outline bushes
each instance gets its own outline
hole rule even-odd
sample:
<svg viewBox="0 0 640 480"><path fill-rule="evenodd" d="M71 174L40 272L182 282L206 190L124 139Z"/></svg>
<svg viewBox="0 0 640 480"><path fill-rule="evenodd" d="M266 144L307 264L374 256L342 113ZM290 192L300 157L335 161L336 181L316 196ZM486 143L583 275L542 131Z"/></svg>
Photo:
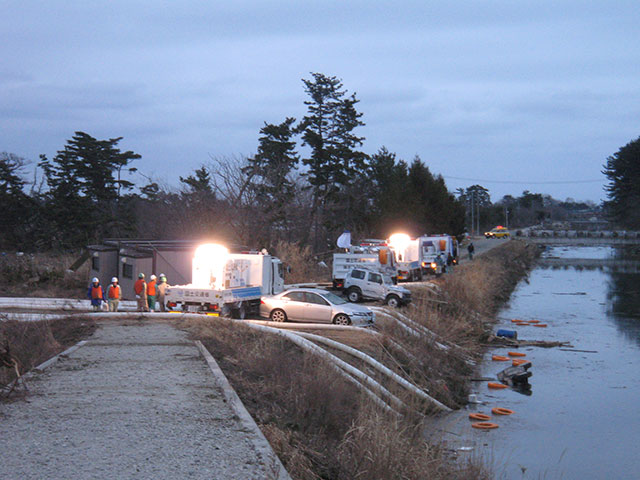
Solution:
<svg viewBox="0 0 640 480"><path fill-rule="evenodd" d="M68 269L79 254L63 254L52 252L51 253L29 254L3 253L0 257L0 295L7 296L34 296L47 297L84 295L88 276L88 266L85 262L83 267L74 272Z"/></svg>

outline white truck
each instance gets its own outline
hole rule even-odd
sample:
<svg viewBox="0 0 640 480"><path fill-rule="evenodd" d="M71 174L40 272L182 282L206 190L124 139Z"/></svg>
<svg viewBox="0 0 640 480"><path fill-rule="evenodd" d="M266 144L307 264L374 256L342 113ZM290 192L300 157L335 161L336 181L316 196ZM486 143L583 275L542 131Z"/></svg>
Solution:
<svg viewBox="0 0 640 480"><path fill-rule="evenodd" d="M421 254L420 245L417 239L412 239L407 235L403 233L397 233L390 236L388 242L391 246L394 253L398 271L398 281L418 281L422 279Z"/></svg>
<svg viewBox="0 0 640 480"><path fill-rule="evenodd" d="M332 281L334 289L342 290L344 286L344 280L352 268L359 266L365 266L371 269L387 275L396 283L398 273L392 250L386 244L378 243L368 243L362 245L354 246L350 246L347 253L335 253L333 256Z"/></svg>
<svg viewBox="0 0 640 480"><path fill-rule="evenodd" d="M403 287L394 284L390 276L371 270L365 267L353 267L344 280L344 287L348 301L356 303L364 299L379 300L394 308L400 306L405 305L411 302L411 291Z"/></svg>
<svg viewBox="0 0 640 480"><path fill-rule="evenodd" d="M417 239L419 245L420 257L420 261L423 273L436 273L438 266L437 258L440 257L441 261L445 268L457 264L458 254L458 244L456 239L449 235L444 234L440 235L422 236Z"/></svg>
<svg viewBox="0 0 640 480"><path fill-rule="evenodd" d="M192 263L192 284L168 287L165 296L166 306L171 310L180 310L186 312L212 313L226 316L230 315L236 318L244 318L248 313L258 313L261 296L280 293L284 290L283 263L277 258L264 253L250 253L242 254L230 253L223 245L205 244L197 248Z"/></svg>

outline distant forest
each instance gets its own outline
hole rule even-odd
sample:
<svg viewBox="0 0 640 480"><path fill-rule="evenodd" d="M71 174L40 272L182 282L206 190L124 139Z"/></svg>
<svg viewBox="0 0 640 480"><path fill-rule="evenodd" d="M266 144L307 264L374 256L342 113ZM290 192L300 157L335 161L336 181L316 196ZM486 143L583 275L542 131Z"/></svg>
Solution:
<svg viewBox="0 0 640 480"><path fill-rule="evenodd" d="M315 73L302 81L308 97L306 116L299 120L289 117L276 124L265 123L259 134L257 152L254 156L235 158L213 158L179 181L178 188L163 187L133 166L140 155L117 148L121 138L99 140L79 130L52 159L41 154L38 164L41 180L28 184L24 176L28 161L13 153L0 153L0 221L3 227L0 237L0 248L4 250L70 250L80 248L108 237L166 239L207 238L260 248L282 240L311 246L316 253L333 249L338 235L347 228L355 238L384 238L399 230L415 235L430 233L460 234L466 231L488 229L497 224L530 225L551 218L565 219L577 210L594 209L596 205L557 201L547 196L526 191L519 197L506 196L493 205L488 190L478 185L450 193L442 176L433 174L419 156L407 162L382 146L373 156L361 151L364 139L356 134L363 124L356 94L349 94L339 79ZM129 180L135 171L148 180L146 184L138 186ZM299 147L305 147L306 156L298 154Z"/></svg>

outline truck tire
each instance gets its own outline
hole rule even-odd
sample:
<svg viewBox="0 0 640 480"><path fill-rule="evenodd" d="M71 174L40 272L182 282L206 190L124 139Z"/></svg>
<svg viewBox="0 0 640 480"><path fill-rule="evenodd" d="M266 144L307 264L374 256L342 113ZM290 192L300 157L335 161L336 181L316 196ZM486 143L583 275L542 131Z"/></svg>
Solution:
<svg viewBox="0 0 640 480"><path fill-rule="evenodd" d="M239 306L236 308L232 309L231 314L232 312L232 318L237 319L243 320L246 318L247 314L247 308L244 302L241 302Z"/></svg>
<svg viewBox="0 0 640 480"><path fill-rule="evenodd" d="M347 291L347 298L349 301L353 303L357 303L361 301L362 297L360 290L356 287L350 287Z"/></svg>
<svg viewBox="0 0 640 480"><path fill-rule="evenodd" d="M333 323L337 325L350 325L351 321L348 315L341 313L337 315L333 318Z"/></svg>
<svg viewBox="0 0 640 480"><path fill-rule="evenodd" d="M286 322L287 320L287 316L285 311L281 309L276 309L272 310L269 317L271 321L278 322Z"/></svg>
<svg viewBox="0 0 640 480"><path fill-rule="evenodd" d="M386 302L387 305L393 308L396 308L400 306L400 300L398 296L392 294L387 297Z"/></svg>

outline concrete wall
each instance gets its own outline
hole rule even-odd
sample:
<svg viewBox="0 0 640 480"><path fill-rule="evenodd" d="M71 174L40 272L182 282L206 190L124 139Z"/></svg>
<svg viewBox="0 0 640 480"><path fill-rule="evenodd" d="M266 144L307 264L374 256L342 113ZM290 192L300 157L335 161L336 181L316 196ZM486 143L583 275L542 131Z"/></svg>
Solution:
<svg viewBox="0 0 640 480"><path fill-rule="evenodd" d="M90 264L90 269L88 283L88 285L93 277L97 277L105 288L110 282L112 277L119 276L118 267L118 253L116 249L109 251L93 251L89 260ZM94 268L96 262L99 264L97 269Z"/></svg>

